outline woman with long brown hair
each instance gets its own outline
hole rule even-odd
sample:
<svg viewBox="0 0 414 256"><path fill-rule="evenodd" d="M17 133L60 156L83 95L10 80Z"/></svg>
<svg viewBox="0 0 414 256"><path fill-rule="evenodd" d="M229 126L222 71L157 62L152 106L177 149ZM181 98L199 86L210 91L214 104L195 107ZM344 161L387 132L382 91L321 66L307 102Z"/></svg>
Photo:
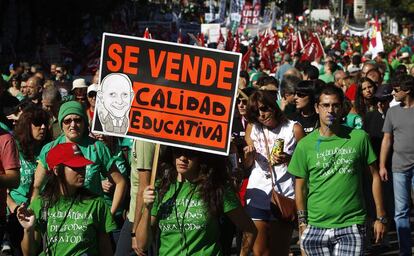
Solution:
<svg viewBox="0 0 414 256"><path fill-rule="evenodd" d="M232 188L226 169L226 164L223 157L195 151L177 148L173 148L171 153L164 158L168 160L161 166L162 176L156 194L153 186L148 186L143 193L144 211L136 233L138 246L145 250L151 242L151 238L154 228L158 227L160 239L159 246L159 255L223 255L220 246L220 229L219 220L221 215L225 214L243 233L244 241L240 255L248 255L256 235L255 227L242 208L235 192Z"/></svg>
<svg viewBox="0 0 414 256"><path fill-rule="evenodd" d="M51 135L49 129L48 129L49 117L48 113L39 107L29 106L24 109L18 120L14 129L14 134L19 152L20 167L20 183L18 187L9 191L7 198L7 203L10 214L9 217L8 228L13 249L15 255L20 255L20 242L23 236L23 230L19 224L16 217L16 210L24 203L28 203L30 198L31 188L33 182L34 174L37 164L36 160L42 147L51 140Z"/></svg>
<svg viewBox="0 0 414 256"><path fill-rule="evenodd" d="M278 106L276 102L277 98L277 94L270 91L258 91L249 97L247 117L252 126L250 134L250 139L253 143L245 148L245 166L251 166L252 170L247 187L246 196L246 204L245 208L256 226L258 233L253 249L254 255L288 255L293 227L293 222L287 222L274 215L271 210L271 195L273 189L284 196L294 199L294 177L287 172L287 167L296 144L304 135L303 129L298 123L288 120ZM277 144L276 140L283 141L280 150L281 154L271 154L272 150Z"/></svg>

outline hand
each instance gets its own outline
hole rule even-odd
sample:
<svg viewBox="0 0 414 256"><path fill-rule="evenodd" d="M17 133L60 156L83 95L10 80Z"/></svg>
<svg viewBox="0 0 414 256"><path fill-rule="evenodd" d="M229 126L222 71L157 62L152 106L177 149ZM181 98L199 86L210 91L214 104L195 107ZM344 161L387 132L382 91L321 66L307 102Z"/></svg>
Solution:
<svg viewBox="0 0 414 256"><path fill-rule="evenodd" d="M306 229L308 225L306 224L300 224L299 227L299 238L300 240L303 233Z"/></svg>
<svg viewBox="0 0 414 256"><path fill-rule="evenodd" d="M113 185L108 179L102 181L102 186L103 192L108 193L110 193L112 191Z"/></svg>
<svg viewBox="0 0 414 256"><path fill-rule="evenodd" d="M27 207L24 203L22 206L17 209L17 218L22 227L26 230L28 230L28 231L33 229L36 218L33 211L31 209L27 209Z"/></svg>
<svg viewBox="0 0 414 256"><path fill-rule="evenodd" d="M243 148L245 158L247 158L255 155L256 154L256 150L254 146L250 145L247 146Z"/></svg>
<svg viewBox="0 0 414 256"><path fill-rule="evenodd" d="M151 208L153 203L154 203L155 199L155 191L154 186L148 185L144 190L143 194L143 198L144 204L146 208Z"/></svg>
<svg viewBox="0 0 414 256"><path fill-rule="evenodd" d="M272 155L272 160L275 165L279 165L281 164L288 163L290 161L291 157L292 156L284 152L279 153L281 154L276 155Z"/></svg>
<svg viewBox="0 0 414 256"><path fill-rule="evenodd" d="M384 167L385 168L380 168L379 173L380 177L382 181L388 181L388 173L386 168Z"/></svg>
<svg viewBox="0 0 414 256"><path fill-rule="evenodd" d="M132 237L132 247L135 253L139 256L146 256L145 252L142 248L138 248L137 241L136 243L136 238L134 237Z"/></svg>
<svg viewBox="0 0 414 256"><path fill-rule="evenodd" d="M386 225L377 220L374 224L374 231L375 243L377 243L382 240L386 232Z"/></svg>

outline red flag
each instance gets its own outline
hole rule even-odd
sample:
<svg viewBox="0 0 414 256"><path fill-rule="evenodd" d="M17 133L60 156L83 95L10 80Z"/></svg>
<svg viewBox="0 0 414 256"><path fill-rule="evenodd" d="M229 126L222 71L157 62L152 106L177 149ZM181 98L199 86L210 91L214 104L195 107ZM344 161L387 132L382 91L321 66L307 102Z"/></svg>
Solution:
<svg viewBox="0 0 414 256"><path fill-rule="evenodd" d="M221 50L225 50L225 41L223 36L221 32L221 29L219 32L219 36L217 44L217 49Z"/></svg>
<svg viewBox="0 0 414 256"><path fill-rule="evenodd" d="M242 60L241 66L241 70L247 70L249 64L251 52L252 52L252 48L250 45L246 53L243 55Z"/></svg>
<svg viewBox="0 0 414 256"><path fill-rule="evenodd" d="M295 44L292 51L293 54L299 52L303 49L303 45L301 36L300 32L297 32Z"/></svg>
<svg viewBox="0 0 414 256"><path fill-rule="evenodd" d="M235 42L234 41L231 31L229 29L227 36L226 44L224 45L226 45L225 48L227 51L231 51L233 48Z"/></svg>
<svg viewBox="0 0 414 256"><path fill-rule="evenodd" d="M205 47L205 38L203 33L199 33L197 36L197 40L198 40L200 46Z"/></svg>
<svg viewBox="0 0 414 256"><path fill-rule="evenodd" d="M293 36L290 32L285 48L285 51L289 54L291 54L293 50Z"/></svg>
<svg viewBox="0 0 414 256"><path fill-rule="evenodd" d="M143 37L143 38L152 39L152 37L150 33L149 32L148 26L145 30Z"/></svg>
<svg viewBox="0 0 414 256"><path fill-rule="evenodd" d="M368 52L369 46L369 39L368 34L364 36L362 40L362 54L364 54L367 50Z"/></svg>
<svg viewBox="0 0 414 256"><path fill-rule="evenodd" d="M236 33L234 43L232 50L234 52L240 52L240 41L238 33Z"/></svg>
<svg viewBox="0 0 414 256"><path fill-rule="evenodd" d="M315 59L323 56L324 55L324 51L321 43L318 36L314 34L311 34L308 42L304 47L302 51L303 51L302 58L301 56L301 61L307 60L310 61L316 60Z"/></svg>

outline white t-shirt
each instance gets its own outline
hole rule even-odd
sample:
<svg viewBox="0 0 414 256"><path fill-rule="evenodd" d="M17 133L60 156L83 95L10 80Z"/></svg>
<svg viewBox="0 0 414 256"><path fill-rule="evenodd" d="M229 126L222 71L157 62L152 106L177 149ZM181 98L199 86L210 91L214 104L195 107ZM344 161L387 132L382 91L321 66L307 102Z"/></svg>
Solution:
<svg viewBox="0 0 414 256"><path fill-rule="evenodd" d="M272 184L269 172L266 145L264 138L265 133L270 153L277 138L278 139L284 139L284 152L288 154L292 155L296 144L296 140L294 136L294 125L296 122L288 120L288 121L271 130L256 124L253 125L250 136L254 143L256 154L254 166L249 179L245 196L247 205L262 209L270 209L270 203ZM275 190L288 197L294 199L294 176L287 172L287 165L285 164L273 166L273 177L275 177Z"/></svg>

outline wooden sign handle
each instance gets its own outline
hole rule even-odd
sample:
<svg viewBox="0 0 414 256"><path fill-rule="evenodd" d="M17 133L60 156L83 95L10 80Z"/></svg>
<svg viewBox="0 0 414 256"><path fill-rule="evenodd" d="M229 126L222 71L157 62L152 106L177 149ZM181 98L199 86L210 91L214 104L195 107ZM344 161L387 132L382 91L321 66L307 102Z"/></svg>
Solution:
<svg viewBox="0 0 414 256"><path fill-rule="evenodd" d="M151 186L155 186L155 183L157 171L158 163L160 149L160 145L158 142L155 146L154 156L153 161L151 175L150 184Z"/></svg>

